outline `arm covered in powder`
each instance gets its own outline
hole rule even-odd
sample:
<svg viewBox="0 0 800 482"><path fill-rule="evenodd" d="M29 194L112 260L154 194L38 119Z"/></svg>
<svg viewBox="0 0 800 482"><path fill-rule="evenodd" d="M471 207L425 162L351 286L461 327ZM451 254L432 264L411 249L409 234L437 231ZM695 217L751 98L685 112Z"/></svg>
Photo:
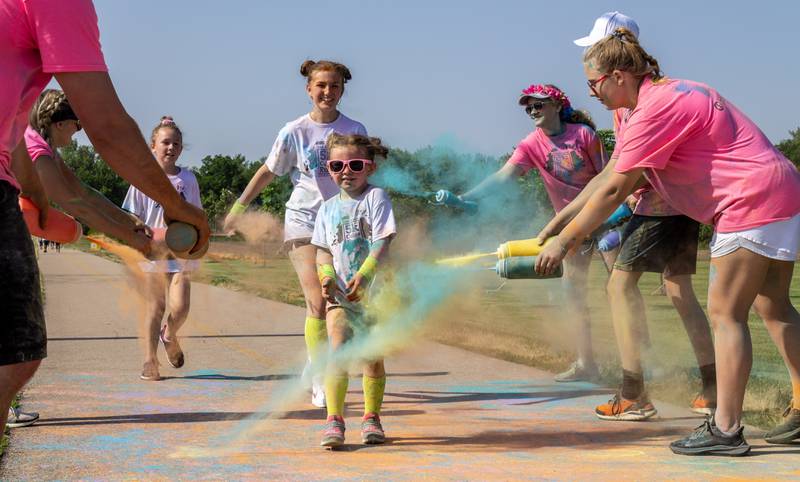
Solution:
<svg viewBox="0 0 800 482"><path fill-rule="evenodd" d="M506 163L502 168L489 176L475 187L460 196L463 201L474 201L477 199L491 195L498 189L511 180L524 174L524 169L518 165L510 163Z"/></svg>

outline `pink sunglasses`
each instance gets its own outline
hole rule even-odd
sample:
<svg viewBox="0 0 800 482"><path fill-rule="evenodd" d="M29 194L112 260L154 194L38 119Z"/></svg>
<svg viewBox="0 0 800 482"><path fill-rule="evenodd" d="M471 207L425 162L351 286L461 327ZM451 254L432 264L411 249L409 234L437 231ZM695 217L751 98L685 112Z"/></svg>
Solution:
<svg viewBox="0 0 800 482"><path fill-rule="evenodd" d="M331 172L338 173L343 171L346 166L353 172L362 172L367 164L373 164L374 160L364 159L350 159L348 160L328 160L327 163L328 170Z"/></svg>

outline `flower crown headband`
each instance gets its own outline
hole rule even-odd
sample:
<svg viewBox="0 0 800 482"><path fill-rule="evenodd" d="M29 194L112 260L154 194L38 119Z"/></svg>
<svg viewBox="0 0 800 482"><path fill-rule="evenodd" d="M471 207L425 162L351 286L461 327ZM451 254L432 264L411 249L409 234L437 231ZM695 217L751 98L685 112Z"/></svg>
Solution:
<svg viewBox="0 0 800 482"><path fill-rule="evenodd" d="M533 84L522 91L522 97L529 96L536 94L540 94L545 95L559 102L563 110L571 109L571 104L567 96L560 90L554 87L542 85L543 84Z"/></svg>

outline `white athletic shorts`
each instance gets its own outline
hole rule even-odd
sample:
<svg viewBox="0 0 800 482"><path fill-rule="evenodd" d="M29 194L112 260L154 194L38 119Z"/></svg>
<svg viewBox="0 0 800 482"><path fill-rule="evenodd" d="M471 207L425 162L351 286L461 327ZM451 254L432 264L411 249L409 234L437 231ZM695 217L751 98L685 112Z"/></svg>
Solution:
<svg viewBox="0 0 800 482"><path fill-rule="evenodd" d="M768 258L785 261L796 261L800 245L800 213L787 220L775 222L747 230L728 233L713 233L710 245L710 254L712 258L719 257L732 253L739 248L743 248Z"/></svg>

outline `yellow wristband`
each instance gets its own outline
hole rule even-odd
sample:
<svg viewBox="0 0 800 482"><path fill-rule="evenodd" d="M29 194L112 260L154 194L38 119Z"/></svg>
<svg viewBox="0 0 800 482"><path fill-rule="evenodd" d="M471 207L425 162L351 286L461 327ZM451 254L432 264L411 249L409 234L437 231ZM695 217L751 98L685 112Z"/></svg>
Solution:
<svg viewBox="0 0 800 482"><path fill-rule="evenodd" d="M236 200L233 205L229 212L232 214L237 215L241 214L245 212L248 206L242 203L238 200Z"/></svg>
<svg viewBox="0 0 800 482"><path fill-rule="evenodd" d="M357 272L370 281L374 276L377 269L378 263L377 259L372 256L368 256L363 263Z"/></svg>
<svg viewBox="0 0 800 482"><path fill-rule="evenodd" d="M317 270L318 272L318 276L321 283L325 278L329 278L336 279L336 274L333 266L329 264L325 264L323 265L319 265Z"/></svg>

